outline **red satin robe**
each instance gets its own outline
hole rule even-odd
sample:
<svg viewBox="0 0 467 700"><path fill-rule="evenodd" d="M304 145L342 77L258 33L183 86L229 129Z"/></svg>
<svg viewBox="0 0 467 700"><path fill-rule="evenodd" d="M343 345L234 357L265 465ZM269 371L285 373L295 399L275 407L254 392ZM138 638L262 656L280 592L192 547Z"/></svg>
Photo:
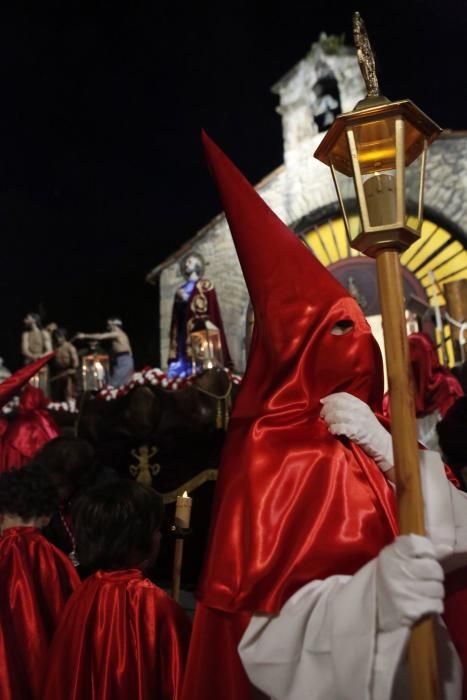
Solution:
<svg viewBox="0 0 467 700"><path fill-rule="evenodd" d="M448 367L440 364L434 345L429 336L424 333L413 333L408 337L410 358L414 385L414 396L417 419L430 415L437 409L443 418L448 410L464 393L459 382ZM389 396L387 394L384 399L384 409L385 415L390 416Z"/></svg>
<svg viewBox="0 0 467 700"><path fill-rule="evenodd" d="M0 539L0 700L39 700L49 645L66 601L80 582L77 574L69 559L45 539L37 528L30 527L8 528Z"/></svg>
<svg viewBox="0 0 467 700"><path fill-rule="evenodd" d="M98 572L86 580L68 603L52 645L43 696L44 700L162 700L176 700L179 696L191 629L191 622L180 607L164 592L144 577L138 569L109 572Z"/></svg>
<svg viewBox="0 0 467 700"><path fill-rule="evenodd" d="M0 443L0 470L5 471L13 467L20 467L29 462L40 449L49 441L58 436L59 432L54 420L47 410L47 401L41 390L28 384L24 389L21 395L19 410L17 415L5 430Z"/></svg>

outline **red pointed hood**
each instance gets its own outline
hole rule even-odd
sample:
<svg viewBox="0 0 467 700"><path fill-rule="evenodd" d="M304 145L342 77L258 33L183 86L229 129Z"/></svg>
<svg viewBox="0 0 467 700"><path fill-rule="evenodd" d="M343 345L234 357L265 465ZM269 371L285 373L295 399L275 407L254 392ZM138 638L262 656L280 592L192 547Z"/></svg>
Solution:
<svg viewBox="0 0 467 700"><path fill-rule="evenodd" d="M358 305L292 232L282 223L219 148L204 134L206 155L220 193L255 311L255 329L246 373L234 409L219 471L208 558L197 594L207 606L229 611L277 611L298 588L311 580L337 574L353 574L393 538L396 528L394 495L375 463L351 442L331 436L320 415L320 398L333 392L349 391L379 410L382 397L382 366L379 348ZM337 336L332 329L341 321L351 322L351 331Z"/></svg>
<svg viewBox="0 0 467 700"><path fill-rule="evenodd" d="M262 412L271 386L279 377L283 389L279 394L275 385L275 405L289 403L292 392L295 402L300 396L300 408L306 412L318 408L320 399L332 392L349 391L380 411L383 392L383 375L380 351L360 308L344 287L339 283L298 238L273 212L240 172L210 138L203 131L203 140L207 159L219 191L251 299L255 314L255 330L251 347L247 373L243 384L242 395L248 392L248 414ZM355 329L347 335L331 336L332 328L341 321L352 321Z"/></svg>
<svg viewBox="0 0 467 700"><path fill-rule="evenodd" d="M0 408L7 404L22 388L42 367L46 365L55 354L55 352L51 352L32 363L25 366L9 377L0 384Z"/></svg>

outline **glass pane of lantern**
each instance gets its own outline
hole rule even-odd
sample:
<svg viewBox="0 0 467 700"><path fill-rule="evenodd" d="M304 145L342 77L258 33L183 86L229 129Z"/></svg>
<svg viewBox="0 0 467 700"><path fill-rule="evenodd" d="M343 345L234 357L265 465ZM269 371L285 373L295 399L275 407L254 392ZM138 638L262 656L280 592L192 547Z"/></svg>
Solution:
<svg viewBox="0 0 467 700"><path fill-rule="evenodd" d="M424 177L424 164L427 146L426 141L422 144L422 150L418 156L406 168L406 191L407 213L406 224L416 231L420 231L423 220L423 199Z"/></svg>
<svg viewBox="0 0 467 700"><path fill-rule="evenodd" d="M109 375L109 358L107 355L99 354L90 354L83 357L81 361L82 363L81 368L83 387L83 391L98 391L105 387L108 383Z"/></svg>
<svg viewBox="0 0 467 700"><path fill-rule="evenodd" d="M405 141L406 165L410 164L421 155L425 147L426 140L424 134L419 131L412 123L407 120L404 120L405 124Z"/></svg>
<svg viewBox="0 0 467 700"><path fill-rule="evenodd" d="M218 328L212 322L207 319L197 319L193 324L190 335L193 359L193 372L218 366L223 366L223 362L220 333Z"/></svg>
<svg viewBox="0 0 467 700"><path fill-rule="evenodd" d="M373 227L379 227L387 225L403 224L403 211L398 212L397 183L396 177L397 153L404 153L404 123L401 117L390 117L381 119L369 121L352 128L363 187L362 195L365 201L368 218L368 226ZM403 169L404 159L402 159L399 186L402 196L403 184Z"/></svg>
<svg viewBox="0 0 467 700"><path fill-rule="evenodd" d="M208 354L208 344L205 335L204 331L191 332L191 341L193 356L196 360L203 360Z"/></svg>
<svg viewBox="0 0 467 700"><path fill-rule="evenodd" d="M352 173L351 160L348 145L347 137L345 129L343 129L333 145L332 150L330 153L330 161L332 162L336 172L340 173L348 177L352 178Z"/></svg>
<svg viewBox="0 0 467 700"><path fill-rule="evenodd" d="M359 209L357 201L354 178L339 171L335 167L334 172L336 183L336 187L339 194L341 207L343 211L344 220L346 231L350 241L354 240L359 234L362 228Z"/></svg>
<svg viewBox="0 0 467 700"><path fill-rule="evenodd" d="M396 146L395 127L396 117L388 117L390 118L380 119L353 126L352 129L354 133L357 150L358 159L362 175L373 173L377 171L393 170L395 168Z"/></svg>
<svg viewBox="0 0 467 700"><path fill-rule="evenodd" d="M398 221L397 212L396 182L395 171L391 169L384 172L374 172L370 175L365 175L362 177L370 227L373 227L394 224Z"/></svg>
<svg viewBox="0 0 467 700"><path fill-rule="evenodd" d="M218 366L223 366L223 357L221 341L219 329L213 324L210 324L213 328L209 328L208 336L209 348L209 354L211 363L211 367Z"/></svg>

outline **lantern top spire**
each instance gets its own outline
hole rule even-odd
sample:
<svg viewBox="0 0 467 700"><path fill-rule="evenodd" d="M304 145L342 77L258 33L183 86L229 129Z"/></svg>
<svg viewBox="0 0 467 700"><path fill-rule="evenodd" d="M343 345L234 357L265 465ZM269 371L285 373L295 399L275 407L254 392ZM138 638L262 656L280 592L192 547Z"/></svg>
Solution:
<svg viewBox="0 0 467 700"><path fill-rule="evenodd" d="M353 13L353 31L354 41L357 51L357 55L360 68L366 86L368 97L375 97L380 95L379 83L376 72L374 52L371 45L369 39L365 24L359 12Z"/></svg>

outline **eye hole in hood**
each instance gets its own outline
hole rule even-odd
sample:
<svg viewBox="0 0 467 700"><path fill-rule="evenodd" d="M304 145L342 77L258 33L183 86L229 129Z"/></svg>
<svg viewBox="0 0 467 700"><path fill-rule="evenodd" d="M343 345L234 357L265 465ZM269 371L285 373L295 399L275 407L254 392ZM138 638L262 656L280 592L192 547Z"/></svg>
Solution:
<svg viewBox="0 0 467 700"><path fill-rule="evenodd" d="M348 333L354 329L354 322L350 319L344 319L335 323L331 330L331 335L343 335Z"/></svg>

